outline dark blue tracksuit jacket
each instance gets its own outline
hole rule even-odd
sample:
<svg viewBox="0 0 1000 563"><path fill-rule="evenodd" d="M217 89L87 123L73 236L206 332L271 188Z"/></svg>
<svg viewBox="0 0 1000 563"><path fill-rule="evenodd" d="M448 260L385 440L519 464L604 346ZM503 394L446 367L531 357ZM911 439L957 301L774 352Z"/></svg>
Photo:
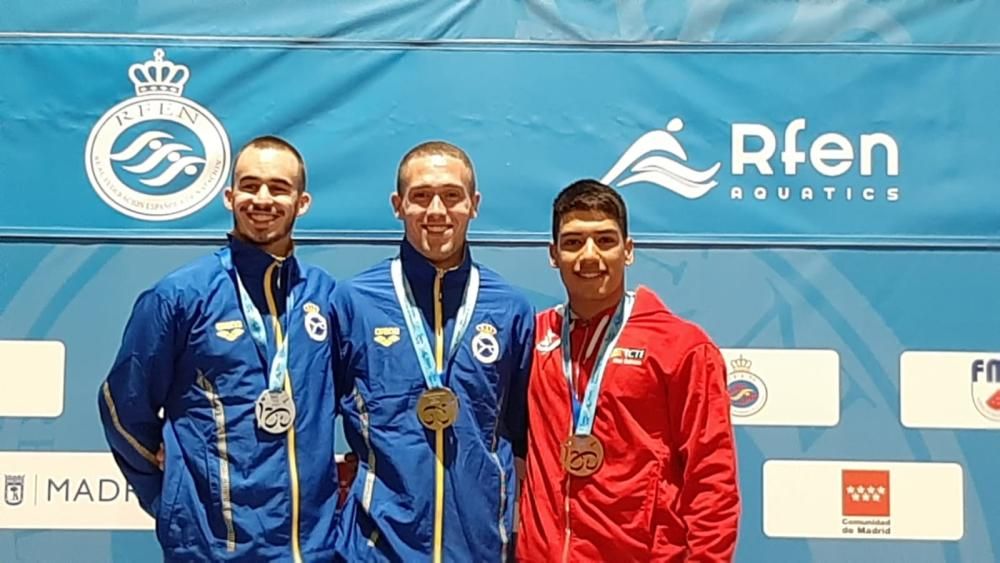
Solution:
<svg viewBox="0 0 1000 563"><path fill-rule="evenodd" d="M441 560L451 562L491 562L505 559L511 538L515 491L514 456L523 457L525 450L526 389L533 347L533 310L524 298L491 270L480 266L481 286L472 319L453 358L444 366L444 384L457 394L460 407L457 423L444 431L442 451L438 451L435 433L424 428L415 414L416 403L426 386L390 277L390 260L386 260L348 281L338 283L333 299L334 322L331 328L335 351L336 388L347 440L360 459L359 469L338 527L337 561L433 561L436 527L441 538ZM432 345L440 333L445 350L449 350L456 316L473 263L470 255L454 270L440 272L404 240L399 254ZM443 483L436 483L436 457L442 458ZM443 496L443 511L436 510L437 496Z"/></svg>
<svg viewBox="0 0 1000 563"><path fill-rule="evenodd" d="M334 389L330 366L329 305L335 281L325 272L290 257L280 262L257 248L232 238L227 246L172 273L139 297L125 331L120 351L97 399L110 449L144 509L156 518L156 532L167 561L330 561L333 556L336 513L337 477L334 456ZM291 340L287 384L298 410L292 430L275 436L256 428L255 401L267 385L267 366L275 352L274 315L282 319L280 330ZM228 251L267 328L267 350L259 350L245 324L233 275L221 266L219 254ZM166 452L165 473L158 469L155 454L162 442ZM292 310L285 312L287 290L293 290Z"/></svg>

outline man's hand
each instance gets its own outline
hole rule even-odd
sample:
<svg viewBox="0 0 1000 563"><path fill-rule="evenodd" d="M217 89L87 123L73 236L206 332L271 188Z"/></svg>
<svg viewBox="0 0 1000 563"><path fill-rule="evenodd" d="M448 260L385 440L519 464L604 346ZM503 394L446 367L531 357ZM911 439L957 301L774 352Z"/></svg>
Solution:
<svg viewBox="0 0 1000 563"><path fill-rule="evenodd" d="M164 469L165 457L165 453L164 448L162 442L157 453L156 452L156 457L160 470L163 471Z"/></svg>
<svg viewBox="0 0 1000 563"><path fill-rule="evenodd" d="M514 462L515 472L519 481L522 481L525 477L526 473L526 469L525 460L521 458L515 457Z"/></svg>

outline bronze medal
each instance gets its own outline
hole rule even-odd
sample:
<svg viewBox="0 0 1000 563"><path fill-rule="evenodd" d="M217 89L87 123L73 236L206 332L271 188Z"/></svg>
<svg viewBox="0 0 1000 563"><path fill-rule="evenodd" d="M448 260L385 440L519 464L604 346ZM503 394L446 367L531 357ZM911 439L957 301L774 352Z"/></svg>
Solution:
<svg viewBox="0 0 1000 563"><path fill-rule="evenodd" d="M586 477L592 475L601 467L604 457L604 451L603 446L597 438L591 435L572 435L563 444L561 454L563 465L569 474L579 477Z"/></svg>
<svg viewBox="0 0 1000 563"><path fill-rule="evenodd" d="M419 397L416 412L418 418L423 425L430 430L436 431L451 427L457 420L459 407L457 396L449 388L440 387L427 390Z"/></svg>

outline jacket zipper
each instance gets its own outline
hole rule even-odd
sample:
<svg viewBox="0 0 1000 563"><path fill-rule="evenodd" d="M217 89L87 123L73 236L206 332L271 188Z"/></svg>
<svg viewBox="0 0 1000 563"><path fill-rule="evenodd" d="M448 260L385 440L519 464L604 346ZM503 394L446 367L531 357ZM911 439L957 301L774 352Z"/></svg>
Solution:
<svg viewBox="0 0 1000 563"><path fill-rule="evenodd" d="M567 436L572 436L576 421L574 420L573 401L578 399L579 376L583 361L592 351L595 337L599 330L593 335L588 335L588 328L585 327L580 349L577 354L576 363L577 369L572 372L573 385L572 392L574 396L570 398L571 402L569 431ZM564 499L565 527L565 536L562 561L568 563L570 554L570 547L572 534L571 525L570 500L572 477L570 473L566 472L566 483ZM567 310L563 313L569 315L571 311ZM589 345L584 346L589 340L591 341ZM572 340L572 329L569 336Z"/></svg>
<svg viewBox="0 0 1000 563"><path fill-rule="evenodd" d="M435 431L435 511L433 545L433 563L441 563L442 559L444 499L444 431L440 429ZM444 347L441 281L446 271L438 269L435 277L433 289L434 295L435 341L435 350L436 368L441 373L444 368Z"/></svg>
<svg viewBox="0 0 1000 563"><path fill-rule="evenodd" d="M299 488L295 439L295 427L294 420L287 433L288 439L288 452L290 484L291 488L292 522L291 531L292 555L295 563L302 563L299 533L299 515L300 507ZM273 326L276 344L276 348L284 338L271 283L276 268L280 277L281 261L275 261L265 270L264 281L264 292ZM284 388L294 402L293 390L290 373L286 372L284 380ZM292 311L286 311L287 318L291 319ZM291 288L286 288L287 292Z"/></svg>

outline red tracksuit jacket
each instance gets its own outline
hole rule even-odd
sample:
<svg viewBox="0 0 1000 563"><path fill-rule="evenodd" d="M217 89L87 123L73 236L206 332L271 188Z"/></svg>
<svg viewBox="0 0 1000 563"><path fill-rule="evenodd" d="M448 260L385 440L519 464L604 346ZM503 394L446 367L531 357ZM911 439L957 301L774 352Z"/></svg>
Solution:
<svg viewBox="0 0 1000 563"><path fill-rule="evenodd" d="M566 561L605 562L730 562L735 548L740 507L725 365L718 348L699 327L672 314L652 291L640 287L630 316L611 356L598 398L593 433L603 444L606 456L598 472L588 477L569 476L560 461L560 446L571 433L572 408L559 344L562 316L555 308L538 314L533 369L529 385L529 446L525 481L521 499L517 560L535 563ZM570 328L577 396L582 399L612 309L587 321L574 321Z"/></svg>

